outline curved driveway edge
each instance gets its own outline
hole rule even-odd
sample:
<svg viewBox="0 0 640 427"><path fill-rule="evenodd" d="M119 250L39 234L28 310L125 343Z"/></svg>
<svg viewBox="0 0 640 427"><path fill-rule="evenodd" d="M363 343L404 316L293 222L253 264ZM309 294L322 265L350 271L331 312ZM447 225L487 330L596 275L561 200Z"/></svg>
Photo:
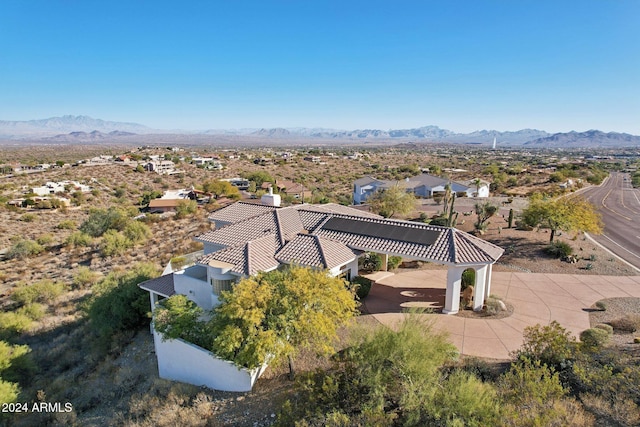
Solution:
<svg viewBox="0 0 640 427"><path fill-rule="evenodd" d="M474 319L442 314L429 314L434 320L435 328L448 332L451 340L462 354L493 359L510 359L510 353L522 345L524 328L538 324L546 325L555 320L575 336L590 327L588 309L599 299L618 297L640 297L640 276L611 276L544 274L512 272L494 272L492 276L491 292L514 306L513 315L502 319ZM390 326L402 319L404 309L412 307L431 307L437 310L443 306L446 283L446 270L414 270L395 274L385 272L367 276L376 281L369 295L363 302L368 312L383 324Z"/></svg>

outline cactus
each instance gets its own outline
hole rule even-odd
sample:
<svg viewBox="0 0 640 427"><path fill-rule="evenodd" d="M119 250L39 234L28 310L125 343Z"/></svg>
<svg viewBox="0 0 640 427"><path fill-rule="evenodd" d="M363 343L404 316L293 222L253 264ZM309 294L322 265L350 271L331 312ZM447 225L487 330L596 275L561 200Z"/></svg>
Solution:
<svg viewBox="0 0 640 427"><path fill-rule="evenodd" d="M509 210L508 223L508 228L511 229L513 224L514 214L513 208Z"/></svg>

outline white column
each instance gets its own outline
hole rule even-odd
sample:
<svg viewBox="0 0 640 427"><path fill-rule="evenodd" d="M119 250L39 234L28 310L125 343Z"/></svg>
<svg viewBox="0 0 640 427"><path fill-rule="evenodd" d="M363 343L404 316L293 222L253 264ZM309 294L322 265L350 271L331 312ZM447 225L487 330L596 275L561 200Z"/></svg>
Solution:
<svg viewBox="0 0 640 427"><path fill-rule="evenodd" d="M486 297L488 298L491 294L491 286L492 268L493 264L489 264L488 266L487 264L486 281Z"/></svg>
<svg viewBox="0 0 640 427"><path fill-rule="evenodd" d="M152 292L150 292L149 294L150 296L151 309L152 313L155 309L158 302L158 296L156 293Z"/></svg>
<svg viewBox="0 0 640 427"><path fill-rule="evenodd" d="M475 274L474 297L473 307L474 311L481 311L487 294L486 291L486 272L488 265L483 266L475 269L476 274Z"/></svg>
<svg viewBox="0 0 640 427"><path fill-rule="evenodd" d="M388 254L380 254L382 259L382 262L381 271L387 271L388 269L387 265L388 263Z"/></svg>
<svg viewBox="0 0 640 427"><path fill-rule="evenodd" d="M444 314L456 314L459 310L462 273L464 269L456 267L449 267L447 274L447 282L445 304L443 311Z"/></svg>

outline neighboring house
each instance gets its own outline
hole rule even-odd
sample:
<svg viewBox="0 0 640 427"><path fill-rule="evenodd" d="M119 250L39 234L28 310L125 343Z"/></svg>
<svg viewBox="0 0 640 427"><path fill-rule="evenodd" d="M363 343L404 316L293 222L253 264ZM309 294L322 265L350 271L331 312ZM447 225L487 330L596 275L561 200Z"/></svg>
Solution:
<svg viewBox="0 0 640 427"><path fill-rule="evenodd" d="M464 182L462 184L467 186L473 190L472 197L486 198L490 196L490 183L483 180L479 180L478 186L476 183L476 179L472 179Z"/></svg>
<svg viewBox="0 0 640 427"><path fill-rule="evenodd" d="M75 181L67 181L55 182L46 182L45 185L38 187L32 187L31 192L40 196L45 196L52 195L58 193L65 193L69 187L71 193L76 192L81 192L86 193L91 191L91 187L79 183Z"/></svg>
<svg viewBox="0 0 640 427"><path fill-rule="evenodd" d="M144 166L145 171L154 172L161 174L165 174L169 175L174 174L180 172L175 170L175 165L173 161L167 160L158 160L156 161L151 161L147 162Z"/></svg>
<svg viewBox="0 0 640 427"><path fill-rule="evenodd" d="M293 196L294 198L303 200L304 199L309 200L312 195L311 191L305 189L302 184L295 183L291 181L283 180L276 180L276 186L278 191L290 196Z"/></svg>
<svg viewBox="0 0 640 427"><path fill-rule="evenodd" d="M446 185L450 185L453 192L460 193L464 193L469 197L473 197L476 192L476 188L453 181L423 173L424 174L409 178L403 181L393 181L381 180L368 176L359 179L354 182L353 199L353 204L363 204L374 193L379 190L385 190L397 184L418 197L426 198L431 197L436 193L444 193Z"/></svg>
<svg viewBox="0 0 640 427"><path fill-rule="evenodd" d="M148 208L150 213L157 213L172 212L176 211L179 202L183 201L185 199L171 199L157 198L159 199L154 199L149 202Z"/></svg>

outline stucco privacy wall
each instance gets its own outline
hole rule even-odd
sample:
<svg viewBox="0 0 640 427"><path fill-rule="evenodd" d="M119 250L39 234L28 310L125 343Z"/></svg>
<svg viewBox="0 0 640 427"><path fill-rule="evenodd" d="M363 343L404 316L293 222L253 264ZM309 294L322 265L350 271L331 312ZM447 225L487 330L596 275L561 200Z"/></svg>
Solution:
<svg viewBox="0 0 640 427"><path fill-rule="evenodd" d="M179 339L162 341L162 336L154 330L154 341L160 378L178 381L198 386L204 386L221 391L244 392L251 391L253 385L267 367L267 364L258 369L250 370L239 368L233 363L218 358L208 351Z"/></svg>

